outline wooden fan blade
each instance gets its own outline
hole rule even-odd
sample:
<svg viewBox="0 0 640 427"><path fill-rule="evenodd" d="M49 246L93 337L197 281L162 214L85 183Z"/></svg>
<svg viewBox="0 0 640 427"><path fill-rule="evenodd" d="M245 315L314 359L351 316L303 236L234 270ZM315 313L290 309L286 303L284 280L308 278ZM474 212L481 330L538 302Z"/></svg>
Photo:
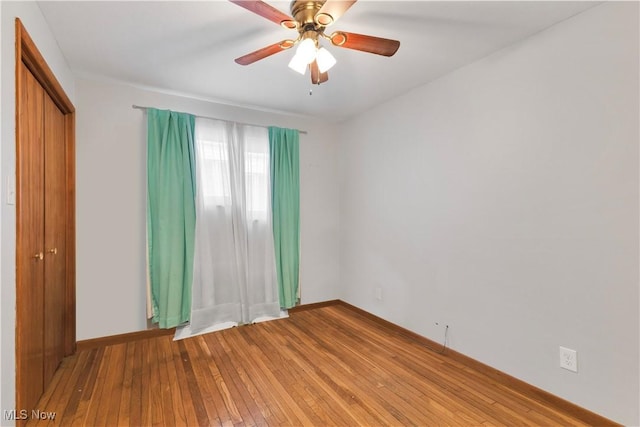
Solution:
<svg viewBox="0 0 640 427"><path fill-rule="evenodd" d="M289 48L295 44L290 40L283 40L283 41L270 45L245 55L235 59L235 62L241 65L248 65Z"/></svg>
<svg viewBox="0 0 640 427"><path fill-rule="evenodd" d="M309 64L310 71L312 84L318 84L326 82L328 79L328 72L320 73L317 61L314 60L311 64Z"/></svg>
<svg viewBox="0 0 640 427"><path fill-rule="evenodd" d="M323 26L327 26L332 24L340 18L357 0L343 1L345 0L327 0L315 16L314 19L316 23Z"/></svg>
<svg viewBox="0 0 640 427"><path fill-rule="evenodd" d="M292 18L277 9L262 1L258 0L251 1L243 0L228 0L231 2L246 9L275 23L290 29L296 28L296 23Z"/></svg>
<svg viewBox="0 0 640 427"><path fill-rule="evenodd" d="M400 41L371 36L338 31L334 33L329 37L333 45L346 48L367 52L390 57L394 55L400 46Z"/></svg>

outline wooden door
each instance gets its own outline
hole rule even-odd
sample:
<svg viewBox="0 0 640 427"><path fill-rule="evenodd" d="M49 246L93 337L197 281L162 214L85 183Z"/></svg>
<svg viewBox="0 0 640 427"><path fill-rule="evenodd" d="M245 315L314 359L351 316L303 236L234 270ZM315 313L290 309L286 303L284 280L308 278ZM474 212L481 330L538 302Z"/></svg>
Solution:
<svg viewBox="0 0 640 427"><path fill-rule="evenodd" d="M45 386L49 383L64 356L65 286L66 275L65 256L66 252L65 237L66 226L65 155L65 129L64 116L47 93L44 94L44 246L44 382Z"/></svg>
<svg viewBox="0 0 640 427"><path fill-rule="evenodd" d="M16 359L16 367L18 375L19 409L34 408L44 389L44 355L43 351L44 299L44 256L43 252L44 240L44 144L43 120L44 116L44 90L27 68L22 65L20 75L22 80L19 116L20 142L17 146L17 182L18 208L21 213L17 219L18 235L17 243L18 267L16 306L18 320L16 330L16 345L23 353Z"/></svg>
<svg viewBox="0 0 640 427"><path fill-rule="evenodd" d="M20 21L16 19L16 249L16 409L32 412L62 359L75 351L75 109ZM17 420L18 425L24 424L24 420Z"/></svg>
<svg viewBox="0 0 640 427"><path fill-rule="evenodd" d="M64 355L66 278L66 202L65 121L64 116L30 71L24 65L20 73L23 80L20 118L21 140L18 146L20 175L21 243L27 256L22 259L22 275L17 303L21 321L18 325L18 342L24 353L17 362L23 389L24 408L33 408L46 387L50 382Z"/></svg>

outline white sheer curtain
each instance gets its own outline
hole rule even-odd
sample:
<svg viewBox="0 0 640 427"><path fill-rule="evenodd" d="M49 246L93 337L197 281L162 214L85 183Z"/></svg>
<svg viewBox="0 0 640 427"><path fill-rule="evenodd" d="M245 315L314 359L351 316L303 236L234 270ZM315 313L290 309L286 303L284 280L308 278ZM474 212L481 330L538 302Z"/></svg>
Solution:
<svg viewBox="0 0 640 427"><path fill-rule="evenodd" d="M249 323L267 317L276 318L280 316L272 227L268 129L265 128L197 117L195 126L196 168L196 229L191 321L185 330L175 336L179 338L244 323Z"/></svg>

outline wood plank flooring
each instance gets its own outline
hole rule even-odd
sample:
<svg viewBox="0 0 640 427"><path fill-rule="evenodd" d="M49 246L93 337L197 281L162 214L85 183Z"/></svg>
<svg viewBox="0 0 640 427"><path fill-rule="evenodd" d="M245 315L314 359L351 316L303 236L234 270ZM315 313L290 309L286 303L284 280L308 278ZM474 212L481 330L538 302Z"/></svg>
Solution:
<svg viewBox="0 0 640 427"><path fill-rule="evenodd" d="M484 374L430 350L410 338L378 324L345 306L335 305L290 314L290 318L241 327L174 342L169 335L82 351L64 361L38 405L43 414L55 412L55 421L30 420L28 425L101 426L185 426L225 425L290 426L509 425L547 425L580 426L584 423L558 408L551 407L493 380Z"/></svg>

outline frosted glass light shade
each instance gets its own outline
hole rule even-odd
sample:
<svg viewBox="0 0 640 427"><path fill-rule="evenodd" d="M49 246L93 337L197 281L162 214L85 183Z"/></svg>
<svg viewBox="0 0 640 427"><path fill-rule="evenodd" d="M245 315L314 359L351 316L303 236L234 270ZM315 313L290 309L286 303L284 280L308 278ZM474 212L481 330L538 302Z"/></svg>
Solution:
<svg viewBox="0 0 640 427"><path fill-rule="evenodd" d="M305 74L307 67L308 64L296 53L291 60L288 65L291 69L303 75Z"/></svg>
<svg viewBox="0 0 640 427"><path fill-rule="evenodd" d="M323 73L327 71L336 64L336 59L328 50L322 47L317 51L316 59L320 73Z"/></svg>
<svg viewBox="0 0 640 427"><path fill-rule="evenodd" d="M314 40L308 38L301 41L296 51L296 56L299 56L301 61L303 61L307 64L311 63L315 59L317 50L315 44Z"/></svg>

